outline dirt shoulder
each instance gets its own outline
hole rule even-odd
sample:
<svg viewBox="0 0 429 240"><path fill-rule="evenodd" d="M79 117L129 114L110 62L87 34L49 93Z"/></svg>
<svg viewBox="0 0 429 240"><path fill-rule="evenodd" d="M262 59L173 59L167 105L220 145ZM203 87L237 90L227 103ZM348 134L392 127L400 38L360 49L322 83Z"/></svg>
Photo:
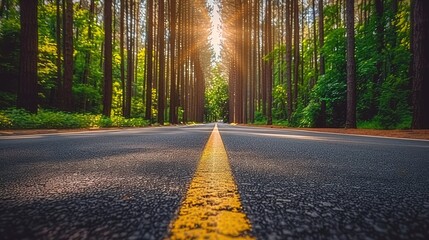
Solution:
<svg viewBox="0 0 429 240"><path fill-rule="evenodd" d="M318 132L337 133L343 134L366 135L373 136L390 137L399 138L420 139L429 140L429 129L419 130L385 130L363 129L356 129L334 128L291 128L279 126L257 125L245 125L248 126L259 127L274 128L278 128L294 130L301 130Z"/></svg>

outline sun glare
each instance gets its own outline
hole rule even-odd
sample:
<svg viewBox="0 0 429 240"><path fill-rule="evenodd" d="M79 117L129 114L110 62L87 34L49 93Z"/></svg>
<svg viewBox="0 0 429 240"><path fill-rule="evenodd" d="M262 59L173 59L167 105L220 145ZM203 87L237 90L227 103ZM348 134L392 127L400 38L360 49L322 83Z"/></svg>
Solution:
<svg viewBox="0 0 429 240"><path fill-rule="evenodd" d="M221 18L218 5L212 0L208 0L210 6L214 8L211 14L211 32L210 36L211 44L213 48L215 53L215 58L217 62L220 58L221 47L222 37L222 33Z"/></svg>

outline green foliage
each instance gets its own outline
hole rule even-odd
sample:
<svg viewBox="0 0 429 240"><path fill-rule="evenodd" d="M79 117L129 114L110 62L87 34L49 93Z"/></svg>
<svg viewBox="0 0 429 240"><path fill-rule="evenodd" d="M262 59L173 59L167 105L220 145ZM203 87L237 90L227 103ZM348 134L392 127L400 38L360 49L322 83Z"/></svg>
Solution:
<svg viewBox="0 0 429 240"><path fill-rule="evenodd" d="M320 114L320 103L316 101L312 100L308 105L304 107L300 106L296 112L295 113L292 119L293 125L299 127L315 127L317 118Z"/></svg>
<svg viewBox="0 0 429 240"><path fill-rule="evenodd" d="M99 90L93 86L85 84L77 83L79 84L74 84L72 89L73 93L74 99L75 104L82 106L84 106L83 108L83 112L87 112L87 111L96 113L100 111L101 110L97 107L99 106L97 103L101 102L102 97Z"/></svg>
<svg viewBox="0 0 429 240"><path fill-rule="evenodd" d="M383 24L382 41L377 37L377 19L373 3L367 5L368 19L356 23L356 49L357 109L358 127L379 129L408 128L411 122L410 83L409 75L410 53L410 1L399 1L397 12L394 12L392 0L386 0L383 15L381 20ZM306 19L304 39L300 43L301 56L303 72L299 84L297 105L292 116L287 115L287 87L284 83L286 65L284 56L286 48L284 44L277 44L272 52L262 58L266 61L273 61L273 124L306 127L315 127L323 115L321 110L322 102L326 104L326 122L329 127L343 126L345 119L346 89L346 39L344 23L340 16L342 8L337 4L327 4L324 8L325 39L323 48L317 47L318 51L325 56L325 74L321 77L314 66L314 38L311 27L318 22ZM113 48L113 91L112 118L104 118L99 115L73 114L41 110L39 115L32 115L16 109L7 110L15 105L19 74L19 9L17 1L11 1L11 6L0 21L0 109L2 109L0 116L1 128L23 128L52 127L57 128L127 126L138 126L147 123L142 120L145 111L143 89L145 58L144 48L137 53L136 79L133 81L131 113L132 119L122 119L124 93L121 80L120 67L121 62L119 40ZM88 6L74 2L74 76L73 83L74 111L100 114L102 107L103 72L102 49L104 35L102 23L97 15L91 22ZM39 27L39 55L38 68L40 105L44 110L55 106L55 98L54 91L57 87L57 71L56 10L55 1L46 1L39 5L38 21ZM205 109L206 121L213 121L228 118L228 88L226 79L217 65L212 70L206 85L205 100ZM157 90L152 88L152 123L157 120ZM255 120L256 124L266 124L266 119L261 112L255 112ZM183 119L184 109L179 107L179 118ZM291 122L284 121L291 117Z"/></svg>
<svg viewBox="0 0 429 240"><path fill-rule="evenodd" d="M112 115L115 116L121 116L122 114L122 100L124 96L123 92L122 91L120 83L118 81L114 81L113 84L112 104Z"/></svg>
<svg viewBox="0 0 429 240"><path fill-rule="evenodd" d="M357 90L357 109L358 127L382 129L409 128L411 122L410 85L408 74L410 61L410 7L408 1L400 1L396 14L387 0L382 18L384 28L382 34L383 42L379 41L377 29L378 20L372 7L368 20L356 23L356 68ZM291 125L303 127L314 127L322 116L321 106L322 100L326 105L326 123L328 127L342 127L345 121L346 97L346 49L345 26L338 18L338 7L335 3L324 7L325 43L320 51L325 57L325 73L315 82L316 73L311 63L314 59L314 46L313 39L307 38L302 43L304 75L303 83L299 90L300 98L299 103L293 114Z"/></svg>
<svg viewBox="0 0 429 240"><path fill-rule="evenodd" d="M411 124L411 110L406 100L409 95L409 91L405 90L407 88L408 82L401 78L391 76L386 79L387 80L383 83L380 98L380 107L379 112L376 118L382 128L387 129L404 128L404 123ZM409 127L412 125L408 125L408 129Z"/></svg>
<svg viewBox="0 0 429 240"><path fill-rule="evenodd" d="M326 70L325 74L319 77L317 82L308 96L310 100L306 103L305 101L299 105L292 117L292 124L301 127L314 127L320 118L322 113L320 109L321 101L325 101L327 117L326 121L328 126L337 127L344 123L345 115L341 113L344 111L343 107L346 97L346 60L345 51L346 47L345 28L337 28L326 31L326 38L324 47L322 48L322 52L328 53L325 57L325 64ZM307 74L306 81L308 85L314 77L314 70ZM312 52L310 50L309 55L304 57L311 57Z"/></svg>
<svg viewBox="0 0 429 240"><path fill-rule="evenodd" d="M387 7L383 15L383 21L389 24L385 27L383 37L386 45L382 46L377 40L374 34L376 32L377 20L373 15L367 24L363 24L358 27L357 42L357 62L358 104L357 109L358 119L364 122L363 127L371 126L378 129L387 129L402 128L411 123L411 113L409 99L411 95L408 73L411 58L409 48L409 4L400 3L398 13L394 15L393 10ZM381 46L381 55L378 49Z"/></svg>
<svg viewBox="0 0 429 240"><path fill-rule="evenodd" d="M148 122L141 118L126 119L119 116L115 116L111 118L106 118L101 115L83 114L73 113L57 112L46 110L39 110L37 114L31 114L21 109L0 110L0 129L26 129L49 128L54 128L58 129L65 128L87 128L110 127L139 127L148 126Z"/></svg>
<svg viewBox="0 0 429 240"><path fill-rule="evenodd" d="M0 109L7 109L15 106L16 104L16 95L11 93L5 92L0 92Z"/></svg>
<svg viewBox="0 0 429 240"><path fill-rule="evenodd" d="M227 82L224 76L222 76L219 67L213 68L211 73L212 75L208 82L206 83L205 100L205 111L206 121L210 122L211 121L223 120L226 121L228 113L228 87Z"/></svg>
<svg viewBox="0 0 429 240"><path fill-rule="evenodd" d="M19 16L17 12L13 11L9 14L9 18L1 19L0 24L0 91L16 92L18 87L19 69L19 63L20 31Z"/></svg>
<svg viewBox="0 0 429 240"><path fill-rule="evenodd" d="M262 112L258 111L256 111L255 113L255 117L254 121L255 120L254 124L259 125L263 125L267 124L267 118Z"/></svg>
<svg viewBox="0 0 429 240"><path fill-rule="evenodd" d="M287 101L286 103L287 95L287 91L285 86L281 85L276 85L273 91L273 118L275 119L282 120L286 120L287 118Z"/></svg>
<svg viewBox="0 0 429 240"><path fill-rule="evenodd" d="M152 118L151 121L153 123L157 121L158 113L158 102L157 93L157 89L153 88L152 89L152 103L151 114Z"/></svg>

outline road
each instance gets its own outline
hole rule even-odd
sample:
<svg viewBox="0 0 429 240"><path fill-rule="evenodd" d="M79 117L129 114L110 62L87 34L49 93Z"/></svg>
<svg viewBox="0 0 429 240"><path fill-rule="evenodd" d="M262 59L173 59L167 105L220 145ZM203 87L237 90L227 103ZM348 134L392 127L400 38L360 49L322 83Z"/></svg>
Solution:
<svg viewBox="0 0 429 240"><path fill-rule="evenodd" d="M201 199L211 195L210 205L222 204L219 199L227 201L233 208L224 207L211 215L223 215L219 211L239 213L243 218L243 231L236 234L239 238L281 239L429 239L429 141L423 141L331 134L289 130L245 127L220 124L215 129L221 137L212 141L214 124L205 125L97 131L72 133L0 136L0 239L149 239L180 238L173 229L183 227L180 216L202 206L193 200L198 189L220 189L227 192L202 193L195 198ZM209 177L210 183L202 183L204 176L217 176L216 161L223 172L220 178ZM186 220L191 227L204 229L204 223L193 223ZM218 217L219 223L208 227L222 226L229 219ZM214 184L229 178L233 179L219 187ZM207 142L215 142L212 149ZM232 198L239 200L231 204ZM231 234L216 237L235 236ZM224 157L225 161L216 160Z"/></svg>

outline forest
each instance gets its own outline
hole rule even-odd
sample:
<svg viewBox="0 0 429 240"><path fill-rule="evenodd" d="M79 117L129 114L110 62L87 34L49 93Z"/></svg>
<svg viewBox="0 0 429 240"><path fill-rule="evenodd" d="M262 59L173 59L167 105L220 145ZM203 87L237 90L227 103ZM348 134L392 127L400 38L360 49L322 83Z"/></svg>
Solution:
<svg viewBox="0 0 429 240"><path fill-rule="evenodd" d="M0 128L50 128L164 125L197 122L223 121L233 123L279 125L294 127L334 127L388 129L429 129L429 7L429 1L421 0L224 0L40 0L36 1L0 0ZM213 24L215 15L220 16L221 28L217 32ZM217 46L213 44L213 33L218 33L221 44Z"/></svg>

